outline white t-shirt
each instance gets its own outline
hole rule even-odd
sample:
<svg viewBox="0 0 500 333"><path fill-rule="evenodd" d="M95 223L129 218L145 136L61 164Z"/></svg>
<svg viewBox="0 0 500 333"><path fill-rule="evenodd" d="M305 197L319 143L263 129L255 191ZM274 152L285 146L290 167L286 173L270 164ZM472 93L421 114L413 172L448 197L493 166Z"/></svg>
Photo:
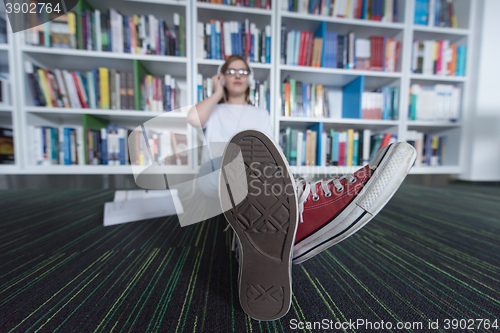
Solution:
<svg viewBox="0 0 500 333"><path fill-rule="evenodd" d="M215 105L204 127L205 131L205 137L207 142L212 143L210 146L213 159L222 155L226 144L236 133L246 129L256 129L260 130L274 138L273 131L271 123L271 119L267 110L262 108L250 105L222 104ZM202 150L201 163L211 160L205 145Z"/></svg>

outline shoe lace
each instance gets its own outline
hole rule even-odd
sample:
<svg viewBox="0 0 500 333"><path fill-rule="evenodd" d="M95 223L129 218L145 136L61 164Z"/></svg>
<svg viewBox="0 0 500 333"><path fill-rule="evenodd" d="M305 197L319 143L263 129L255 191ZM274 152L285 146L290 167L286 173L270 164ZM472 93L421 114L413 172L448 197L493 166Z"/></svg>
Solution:
<svg viewBox="0 0 500 333"><path fill-rule="evenodd" d="M236 249L236 235L234 231L233 232L232 245L231 250L234 252ZM228 225L226 227L223 231L226 232L228 231L231 225L228 222Z"/></svg>
<svg viewBox="0 0 500 333"><path fill-rule="evenodd" d="M320 182L324 193L325 197L330 197L332 193L331 192L328 187L329 183L333 182L333 186L335 187L337 192L341 192L344 190L344 186L341 184L341 180L346 179L350 183L354 182L357 178L351 174L327 180L323 180L317 181L313 183L309 182L304 178L299 178L297 185L297 192L299 209L300 219L300 223L303 223L303 217L304 205L310 193L312 194L312 200L315 201L319 200L319 196L316 192L316 185Z"/></svg>

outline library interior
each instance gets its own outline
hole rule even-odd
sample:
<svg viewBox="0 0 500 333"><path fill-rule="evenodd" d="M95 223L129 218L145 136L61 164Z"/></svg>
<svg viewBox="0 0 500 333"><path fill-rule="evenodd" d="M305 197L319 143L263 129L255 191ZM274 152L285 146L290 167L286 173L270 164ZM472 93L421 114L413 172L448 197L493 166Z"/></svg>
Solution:
<svg viewBox="0 0 500 333"><path fill-rule="evenodd" d="M25 1L3 0L0 9L0 332L43 331L211 332L374 331L495 331L500 329L500 117L498 43L500 0L83 0ZM270 182L271 194L260 191L253 199L255 183ZM291 191L274 192L278 185L290 185Z"/></svg>

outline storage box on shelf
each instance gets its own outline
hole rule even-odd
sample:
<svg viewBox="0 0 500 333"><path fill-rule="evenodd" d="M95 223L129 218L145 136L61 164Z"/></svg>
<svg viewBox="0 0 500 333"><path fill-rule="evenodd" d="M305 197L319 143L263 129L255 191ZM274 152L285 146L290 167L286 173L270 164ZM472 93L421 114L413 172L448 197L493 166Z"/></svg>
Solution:
<svg viewBox="0 0 500 333"><path fill-rule="evenodd" d="M161 116L163 129L183 136L182 141L191 146L192 139L191 129L186 120L186 110L178 111L191 101L190 48L190 38L185 29L190 23L188 2L170 2L164 4L146 1L111 1L102 2L92 1L79 3L75 10L75 15L67 22L60 23L55 36L50 31L52 22L46 25L51 48L33 44L33 31L25 34L19 34L21 83L23 95L22 109L25 120L23 124L30 140L25 147L26 173L119 173L130 174L132 170L123 145L116 146L116 142L126 143L132 130L156 117ZM190 156L182 165L168 164L164 171L175 173L192 173L193 160ZM38 81L45 75L45 80L53 75L55 82L46 81L51 103L40 103L41 97L47 98L43 92L43 83ZM151 162L156 156L148 159L147 145L143 142L141 158L131 162L140 165ZM24 73L27 62L36 66L33 78ZM102 27L99 39L94 21L97 16L101 19ZM150 146L158 152L158 139L154 140L150 134ZM123 37L123 49L112 42ZM115 12L106 15L109 8L119 8L119 15ZM61 31L70 33L70 37L57 35ZM77 39L70 47L64 41ZM49 134L52 141L61 139L53 146L49 140ZM66 97L59 89L66 88ZM166 4L173 10L164 11ZM116 28L121 18L123 26ZM38 68L43 69L38 78Z"/></svg>

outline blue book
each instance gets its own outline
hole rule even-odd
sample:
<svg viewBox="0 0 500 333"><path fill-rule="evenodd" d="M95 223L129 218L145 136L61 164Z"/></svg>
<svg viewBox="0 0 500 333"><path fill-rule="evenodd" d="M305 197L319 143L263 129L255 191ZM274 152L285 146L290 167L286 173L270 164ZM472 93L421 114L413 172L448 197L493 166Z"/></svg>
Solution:
<svg viewBox="0 0 500 333"><path fill-rule="evenodd" d="M383 100L382 113L382 120L386 120L390 119L390 115L391 97L391 87L382 87Z"/></svg>
<svg viewBox="0 0 500 333"><path fill-rule="evenodd" d="M415 9L414 24L423 25L427 25L428 15L428 0L416 0L415 5Z"/></svg>
<svg viewBox="0 0 500 333"><path fill-rule="evenodd" d="M339 155L339 132L337 131L335 131L332 138L332 147L331 158L334 166L336 166L338 165Z"/></svg>
<svg viewBox="0 0 500 333"><path fill-rule="evenodd" d="M466 57L466 53L467 47L463 45L458 47L458 51L457 68L457 76L465 76L465 69Z"/></svg>
<svg viewBox="0 0 500 333"><path fill-rule="evenodd" d="M271 43L271 36L267 36L267 33L266 35L266 46L265 55L266 63L270 63L270 59Z"/></svg>
<svg viewBox="0 0 500 333"><path fill-rule="evenodd" d="M304 132L303 139L303 143L302 148L303 146L301 157L302 157L302 161L301 165L305 166L305 154L306 156L305 152L306 142L306 136Z"/></svg>
<svg viewBox="0 0 500 333"><path fill-rule="evenodd" d="M359 132L355 131L353 137L353 153L352 162L352 166L357 166L358 164L358 159L359 141Z"/></svg>
<svg viewBox="0 0 500 333"><path fill-rule="evenodd" d="M255 35L253 34L251 34L251 40L250 57L250 61L253 62L254 62L255 55L254 54L255 50L254 49Z"/></svg>
<svg viewBox="0 0 500 333"><path fill-rule="evenodd" d="M164 23L163 19L159 19L159 27L160 41L160 45L161 55L163 55L166 53L165 50L165 33L163 27L164 27Z"/></svg>
<svg viewBox="0 0 500 333"><path fill-rule="evenodd" d="M216 59L220 60L221 58L220 38L220 32L216 32L215 28L215 24L214 23L215 39L216 44L215 51L216 49L215 58Z"/></svg>
<svg viewBox="0 0 500 333"><path fill-rule="evenodd" d="M237 32L236 36L237 40L237 44L238 48L237 49L237 53L238 55L242 55L242 46L241 42L242 37L241 32L241 22L237 22Z"/></svg>
<svg viewBox="0 0 500 333"><path fill-rule="evenodd" d="M58 141L56 138L56 130L55 128L51 128L51 154L50 154L52 161L56 161L58 160L57 153Z"/></svg>
<svg viewBox="0 0 500 333"><path fill-rule="evenodd" d="M125 138L121 137L119 137L119 164L121 165L125 165L125 148L126 150L125 143ZM116 126L116 132L119 133L119 127L118 125L114 125Z"/></svg>
<svg viewBox="0 0 500 333"><path fill-rule="evenodd" d="M71 165L71 153L70 155L71 144L70 133L71 129L67 127L63 128L63 136L64 134L63 141L63 146L64 164L67 165Z"/></svg>
<svg viewBox="0 0 500 333"><path fill-rule="evenodd" d="M98 102L100 99L100 89L99 78L99 70L96 68L92 68L92 76L94 84L93 83L95 98L95 104L93 107L97 109L98 107Z"/></svg>
<svg viewBox="0 0 500 333"><path fill-rule="evenodd" d="M348 84L343 87L342 106L342 118L349 118L362 119L362 107L361 103L362 99L362 94L364 90L364 76L360 76Z"/></svg>
<svg viewBox="0 0 500 333"><path fill-rule="evenodd" d="M236 33L232 30L234 22L230 22L231 30L231 54L236 54Z"/></svg>
<svg viewBox="0 0 500 333"><path fill-rule="evenodd" d="M383 47L382 60L383 66L382 64L383 71L385 71L387 70L386 65L387 67L386 60L386 53L387 47L386 49L387 43L387 37L384 37L383 40Z"/></svg>
<svg viewBox="0 0 500 333"><path fill-rule="evenodd" d="M219 59L216 50L216 39L215 24L213 23L210 24L211 30L211 49L212 59Z"/></svg>
<svg viewBox="0 0 500 333"><path fill-rule="evenodd" d="M105 128L101 128L101 161L103 165L108 165L107 145L107 129Z"/></svg>
<svg viewBox="0 0 500 333"><path fill-rule="evenodd" d="M365 19L367 18L368 8L368 0L363 0L362 10L361 19Z"/></svg>

